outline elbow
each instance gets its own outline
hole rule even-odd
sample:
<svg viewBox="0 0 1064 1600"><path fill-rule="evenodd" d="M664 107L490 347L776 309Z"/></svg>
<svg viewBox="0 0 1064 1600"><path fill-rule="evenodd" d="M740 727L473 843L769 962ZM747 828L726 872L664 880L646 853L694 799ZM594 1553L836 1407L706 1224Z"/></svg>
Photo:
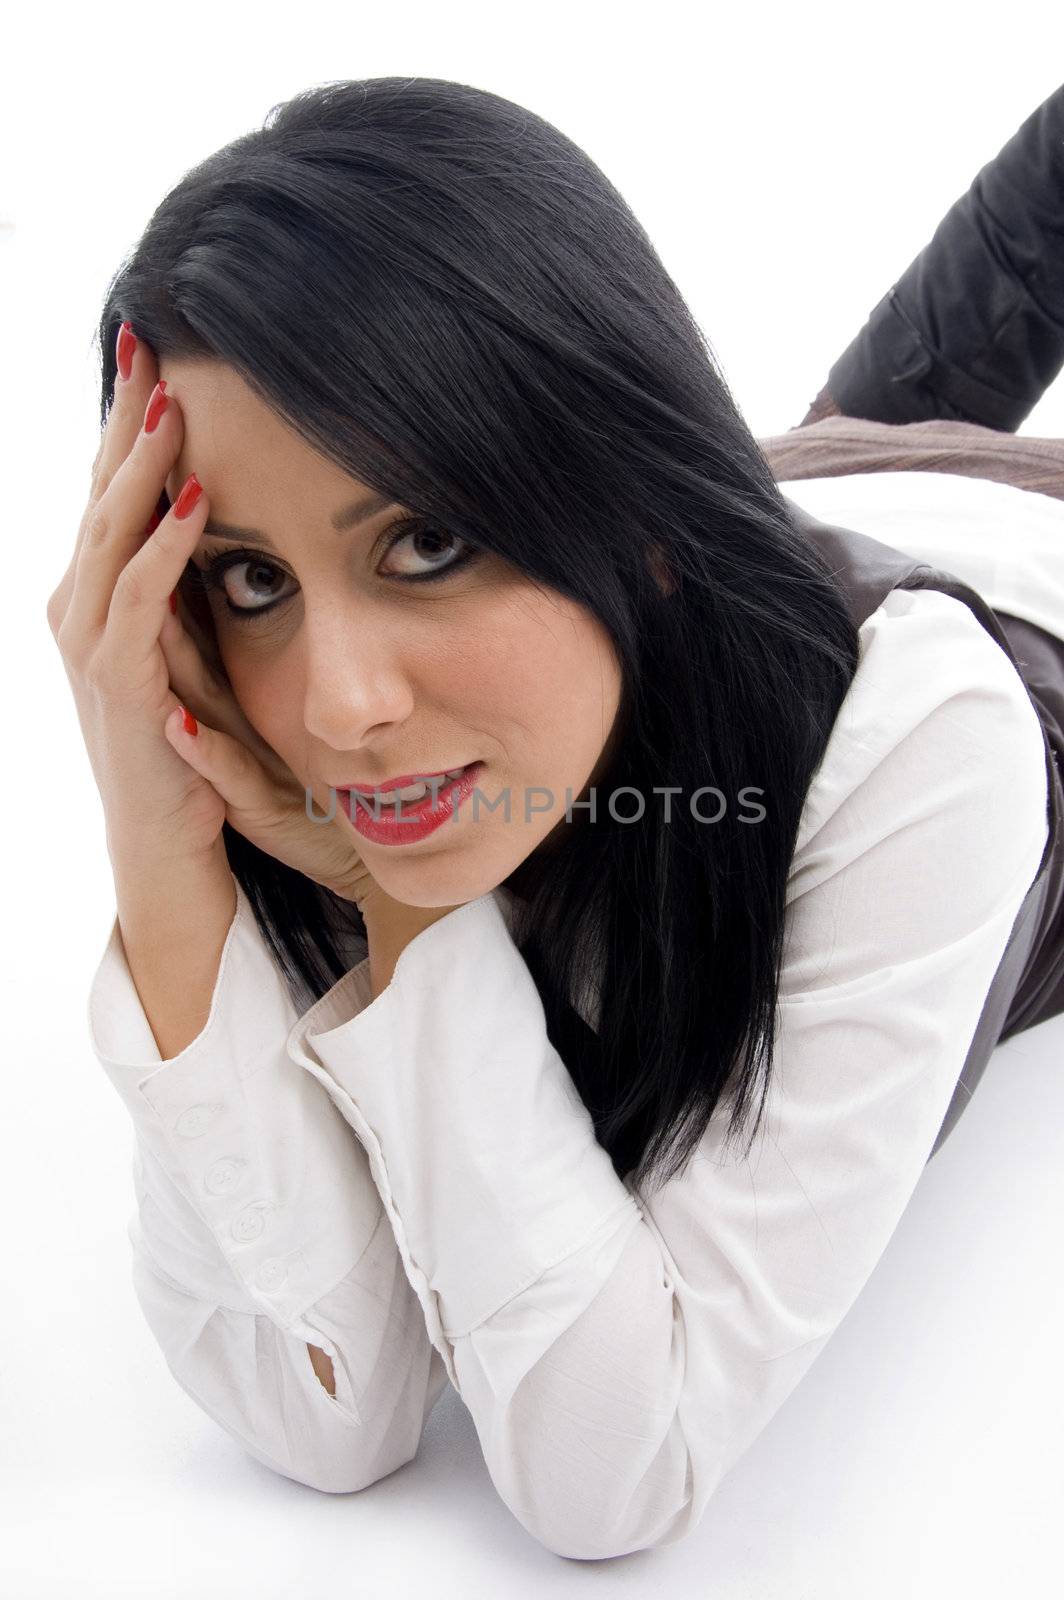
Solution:
<svg viewBox="0 0 1064 1600"><path fill-rule="evenodd" d="M533 1421L531 1431L525 1430L520 1455L494 1453L488 1465L495 1488L526 1532L551 1553L573 1561L602 1561L679 1542L696 1529L710 1495L722 1476L718 1460L695 1462L679 1411L673 1414L671 1426L660 1433L661 1411L656 1424L648 1418L639 1434L627 1428L628 1449L617 1454L618 1438L571 1434L560 1457L558 1427L552 1428L548 1437Z"/></svg>
<svg viewBox="0 0 1064 1600"><path fill-rule="evenodd" d="M609 1560L633 1554L665 1544L675 1543L693 1529L689 1527L672 1537L665 1535L658 1537L645 1533L624 1533L622 1529L601 1530L597 1532L589 1528L574 1532L571 1528L559 1529L543 1528L519 1518L528 1533L545 1549L555 1555L568 1560L586 1562Z"/></svg>
<svg viewBox="0 0 1064 1600"><path fill-rule="evenodd" d="M590 1561L607 1560L680 1542L697 1527L702 1509L694 1505L692 1465L688 1457L674 1493L663 1500L661 1476L645 1475L634 1493L629 1493L623 1505L610 1505L606 1494L589 1506L586 1480L568 1494L558 1495L558 1479L551 1481L551 1510L541 1503L535 1512L508 1499L508 1507L524 1528L543 1548L567 1560Z"/></svg>
<svg viewBox="0 0 1064 1600"><path fill-rule="evenodd" d="M374 1439L367 1434L357 1444L347 1443L341 1452L326 1456L320 1453L291 1453L285 1458L269 1457L259 1447L244 1441L244 1447L248 1454L282 1475L322 1494L347 1495L363 1492L408 1465L417 1455L419 1441L390 1437Z"/></svg>
<svg viewBox="0 0 1064 1600"><path fill-rule="evenodd" d="M413 1460L416 1452L392 1463L370 1468L361 1473L339 1479L320 1477L316 1474L288 1473L293 1479L318 1492L329 1495L346 1495L359 1493L372 1487Z"/></svg>

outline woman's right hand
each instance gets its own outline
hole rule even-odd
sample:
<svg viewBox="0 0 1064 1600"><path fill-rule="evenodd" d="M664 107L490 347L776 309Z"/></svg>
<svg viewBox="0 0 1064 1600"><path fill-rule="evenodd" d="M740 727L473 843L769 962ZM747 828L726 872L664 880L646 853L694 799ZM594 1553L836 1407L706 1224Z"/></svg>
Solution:
<svg viewBox="0 0 1064 1600"><path fill-rule="evenodd" d="M147 531L181 448L184 434L180 407L170 395L151 433L142 426L158 377L155 355L144 341L137 341L128 380L119 373L71 563L48 603L47 613L74 695L82 732L104 808L108 849L117 877L150 879L153 872L172 883L173 868L195 864L229 888L230 873L221 830L224 820L266 852L359 907L364 915L379 894L346 820L310 820L303 785L246 720L226 680L167 606L207 520L208 496L203 491L185 518L176 517L185 490L152 532ZM181 732L183 704L203 721L194 739Z"/></svg>
<svg viewBox="0 0 1064 1600"><path fill-rule="evenodd" d="M183 443L181 408L169 399L151 432L144 431L146 408L154 396L158 412L157 364L145 342L137 342L129 379L118 376L72 558L47 607L48 620L70 682L91 766L103 802L109 854L115 867L140 869L217 858L226 804L215 787L180 758L163 731L169 714L181 721L160 639L172 593L200 536L209 506L205 491L183 520L175 515L181 496L150 534L148 529Z"/></svg>

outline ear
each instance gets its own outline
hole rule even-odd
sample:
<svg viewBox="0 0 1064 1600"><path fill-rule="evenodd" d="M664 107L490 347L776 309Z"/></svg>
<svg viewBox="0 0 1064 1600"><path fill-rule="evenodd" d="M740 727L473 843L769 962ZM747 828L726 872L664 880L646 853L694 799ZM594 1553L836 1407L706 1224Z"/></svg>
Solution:
<svg viewBox="0 0 1064 1600"><path fill-rule="evenodd" d="M648 563L657 583L666 596L670 596L676 591L676 584L659 545L653 545L648 556Z"/></svg>

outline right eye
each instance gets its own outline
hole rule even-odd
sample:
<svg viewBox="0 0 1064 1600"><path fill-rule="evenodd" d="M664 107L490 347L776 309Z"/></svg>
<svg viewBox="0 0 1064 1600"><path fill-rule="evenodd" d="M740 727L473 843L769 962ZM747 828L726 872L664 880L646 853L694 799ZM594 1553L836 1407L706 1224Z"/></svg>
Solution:
<svg viewBox="0 0 1064 1600"><path fill-rule="evenodd" d="M232 615L245 619L262 615L291 596L285 595L277 596L275 590L271 592L268 580L264 575L272 575L275 581L285 579L286 573L258 552L245 549L234 549L214 556L199 570L203 588L208 591L219 591L228 610ZM239 567L248 568L252 577L230 585L225 579L228 572ZM239 599L255 598L256 593L264 603L256 605L239 603ZM232 599L235 591L238 600Z"/></svg>

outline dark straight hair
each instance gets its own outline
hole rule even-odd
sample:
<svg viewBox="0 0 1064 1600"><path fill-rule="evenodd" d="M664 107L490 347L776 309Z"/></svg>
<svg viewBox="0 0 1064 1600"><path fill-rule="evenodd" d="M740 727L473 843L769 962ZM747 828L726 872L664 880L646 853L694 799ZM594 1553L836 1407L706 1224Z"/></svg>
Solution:
<svg viewBox="0 0 1064 1600"><path fill-rule="evenodd" d="M717 1106L732 1105L725 1142L761 1122L776 1036L787 883L805 798L859 660L858 633L827 564L797 529L764 455L740 414L710 346L631 209L590 157L549 123L502 96L448 80L388 77L318 85L271 109L262 125L195 165L164 198L108 288L99 328L104 423L114 394L116 331L125 318L161 359L223 361L314 448L361 481L588 609L611 635L622 674L621 708L598 775L596 817L576 808L513 873L514 937L541 996L547 1028L620 1178L644 1189L684 1170ZM253 846L225 822L226 855L294 997L316 1000L344 974L343 937L365 931L357 908ZM188 569L181 586L193 614L210 626Z"/></svg>

